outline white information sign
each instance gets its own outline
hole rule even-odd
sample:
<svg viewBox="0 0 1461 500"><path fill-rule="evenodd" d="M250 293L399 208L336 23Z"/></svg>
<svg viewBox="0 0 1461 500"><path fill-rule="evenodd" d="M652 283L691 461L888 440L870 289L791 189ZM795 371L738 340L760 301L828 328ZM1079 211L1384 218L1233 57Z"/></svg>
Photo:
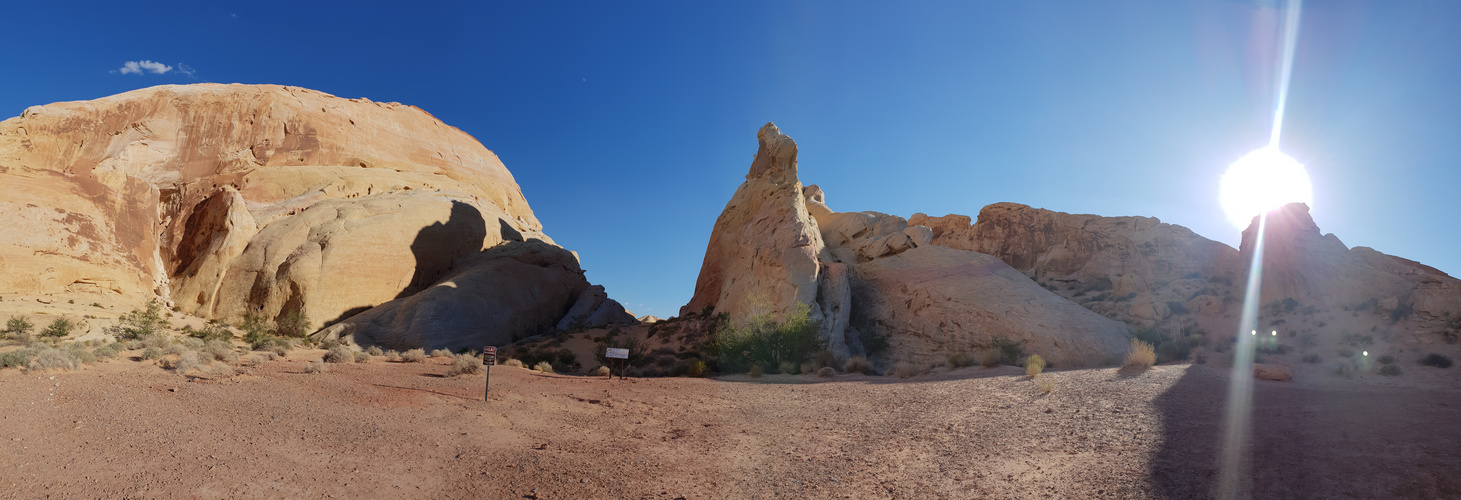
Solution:
<svg viewBox="0 0 1461 500"><path fill-rule="evenodd" d="M606 357L612 359L628 359L628 348L607 348Z"/></svg>

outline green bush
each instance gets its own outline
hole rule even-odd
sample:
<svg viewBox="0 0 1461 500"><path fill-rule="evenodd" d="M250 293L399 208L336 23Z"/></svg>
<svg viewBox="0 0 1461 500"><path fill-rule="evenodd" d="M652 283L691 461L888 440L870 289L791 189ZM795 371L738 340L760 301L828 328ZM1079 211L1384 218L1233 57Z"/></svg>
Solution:
<svg viewBox="0 0 1461 500"><path fill-rule="evenodd" d="M755 364L750 367L748 371L748 375L752 378L761 378L763 375L763 369L761 364Z"/></svg>
<svg viewBox="0 0 1461 500"><path fill-rule="evenodd" d="M13 337L19 340L28 340L29 335L33 331L34 326L27 318L20 316L11 316L7 322L5 330L0 333L0 339Z"/></svg>
<svg viewBox="0 0 1461 500"><path fill-rule="evenodd" d="M58 318L41 332L41 336L46 336L60 338L68 337L78 325L67 318Z"/></svg>
<svg viewBox="0 0 1461 500"><path fill-rule="evenodd" d="M783 361L778 364L778 372L782 374L794 375L800 373L797 363L789 361Z"/></svg>
<svg viewBox="0 0 1461 500"><path fill-rule="evenodd" d="M781 363L791 363L793 367L811 359L825 348L820 332L822 323L810 319L810 306L799 303L781 322L775 321L770 314L754 316L742 327L729 327L719 330L707 343L708 354L716 360L721 372L731 373L747 371L754 365L781 367Z"/></svg>
<svg viewBox="0 0 1461 500"><path fill-rule="evenodd" d="M301 338L311 332L311 323L309 319L302 309L297 309L293 311L279 316L275 321L274 334L280 336L288 338Z"/></svg>
<svg viewBox="0 0 1461 500"><path fill-rule="evenodd" d="M555 347L536 348L531 346L519 346L507 351L503 351L500 356L518 359L524 366L533 367L540 363L545 362L553 366L555 370L567 372L576 372L582 368L575 353L567 349ZM631 361L642 362L643 354L642 350L631 350ZM596 357L602 358L603 353L601 348ZM600 364L609 365L604 360L600 359Z"/></svg>
<svg viewBox="0 0 1461 500"><path fill-rule="evenodd" d="M858 331L860 341L868 358L874 358L879 356L886 352L890 346L890 340L889 335L875 328L869 327Z"/></svg>
<svg viewBox="0 0 1461 500"><path fill-rule="evenodd" d="M703 377L708 373L709 369L707 364L703 361L699 360L695 360L694 362L687 364L686 375L692 377Z"/></svg>
<svg viewBox="0 0 1461 500"><path fill-rule="evenodd" d="M161 304L158 300L152 299L141 310L135 309L122 315L116 324L107 328L107 333L119 339L139 339L143 337L161 334L171 327L164 316Z"/></svg>
<svg viewBox="0 0 1461 500"><path fill-rule="evenodd" d="M201 328L196 330L188 326L184 326L183 333L192 337L207 341L212 340L221 340L226 341L234 339L234 334L226 325L219 321L215 320L211 320Z"/></svg>
<svg viewBox="0 0 1461 500"><path fill-rule="evenodd" d="M961 352L948 355L946 361L946 368L950 370L969 366L973 363L967 354Z"/></svg>
<svg viewBox="0 0 1461 500"><path fill-rule="evenodd" d="M991 341L991 348L998 353L1001 362L1007 365L1018 366L1025 356L1022 348L1019 344L1002 337L997 337Z"/></svg>

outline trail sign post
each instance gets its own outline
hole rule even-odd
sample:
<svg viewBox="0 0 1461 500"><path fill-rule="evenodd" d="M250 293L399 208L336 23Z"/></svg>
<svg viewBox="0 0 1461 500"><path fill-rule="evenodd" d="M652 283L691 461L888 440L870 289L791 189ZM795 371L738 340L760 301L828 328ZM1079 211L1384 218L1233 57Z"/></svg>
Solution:
<svg viewBox="0 0 1461 500"><path fill-rule="evenodd" d="M490 392L490 369L495 364L496 352L496 348L493 346L484 346L483 353L483 361L486 381L484 387L484 401L488 401L488 396Z"/></svg>
<svg viewBox="0 0 1461 500"><path fill-rule="evenodd" d="M606 349L606 358L611 359L619 359L621 380L623 380L625 369L624 365L627 361L628 355L628 348L613 348L611 347Z"/></svg>

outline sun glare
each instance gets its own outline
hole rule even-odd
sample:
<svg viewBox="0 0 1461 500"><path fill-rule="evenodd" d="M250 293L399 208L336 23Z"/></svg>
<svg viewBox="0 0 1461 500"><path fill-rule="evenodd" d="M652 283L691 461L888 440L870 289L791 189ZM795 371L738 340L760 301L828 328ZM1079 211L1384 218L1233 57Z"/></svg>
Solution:
<svg viewBox="0 0 1461 500"><path fill-rule="evenodd" d="M1267 147L1249 153L1233 163L1222 177L1220 188L1221 204L1230 221L1240 229L1247 228L1253 217L1288 203L1299 202L1313 205L1313 195L1310 179L1302 164L1273 147Z"/></svg>

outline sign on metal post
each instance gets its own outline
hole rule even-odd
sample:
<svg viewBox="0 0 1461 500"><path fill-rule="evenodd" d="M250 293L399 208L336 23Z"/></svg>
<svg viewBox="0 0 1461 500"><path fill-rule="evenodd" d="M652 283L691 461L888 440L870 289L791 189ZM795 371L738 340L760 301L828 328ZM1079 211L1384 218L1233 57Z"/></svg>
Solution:
<svg viewBox="0 0 1461 500"><path fill-rule="evenodd" d="M625 368L624 364L627 362L628 354L628 348L613 348L611 347L606 349L606 358L611 359L619 359L621 380L624 380Z"/></svg>
<svg viewBox="0 0 1461 500"><path fill-rule="evenodd" d="M493 346L484 346L483 353L483 361L486 381L484 384L484 401L488 401L488 397L490 392L490 369L495 364L496 354L496 348Z"/></svg>

